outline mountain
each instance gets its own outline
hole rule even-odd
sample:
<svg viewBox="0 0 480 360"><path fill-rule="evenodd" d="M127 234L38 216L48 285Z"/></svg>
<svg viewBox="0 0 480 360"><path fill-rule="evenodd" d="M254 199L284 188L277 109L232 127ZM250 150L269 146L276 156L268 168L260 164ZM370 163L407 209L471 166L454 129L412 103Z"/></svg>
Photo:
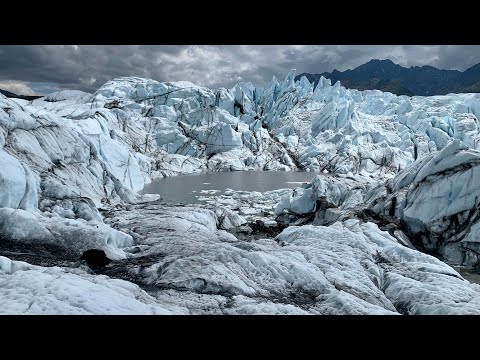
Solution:
<svg viewBox="0 0 480 360"><path fill-rule="evenodd" d="M382 60L374 59L352 70L340 71L334 70L330 73L314 74L304 73L297 76L294 80L299 80L302 76L306 76L309 81L314 81L316 86L321 75L329 79L334 83L339 80L343 86L360 90L369 90L376 89L391 92L397 95L418 95L422 96L443 95L450 93L461 93L480 92L480 64L475 65L463 72L456 70L444 70L429 66L414 67L406 68L389 60Z"/></svg>
<svg viewBox="0 0 480 360"><path fill-rule="evenodd" d="M63 90L32 101L0 97L0 313L19 314L480 314L480 286L465 281L460 274L438 257L457 265L480 266L480 137L480 94L453 94L436 97L404 97L378 91L361 92L321 78L316 88L304 79L295 83L293 70L281 81L274 79L266 88L243 82L231 88L209 89L186 81L166 83L135 77L117 78L105 84L93 94ZM293 189L278 189L266 192L240 191L234 187L195 206L166 202L157 194L145 193L145 184L185 173L245 170L285 170L275 176L297 169L309 170L311 180Z"/></svg>
<svg viewBox="0 0 480 360"><path fill-rule="evenodd" d="M31 95L20 95L13 93L9 91L0 89L0 93L9 98L16 98L31 101L39 98L43 96Z"/></svg>

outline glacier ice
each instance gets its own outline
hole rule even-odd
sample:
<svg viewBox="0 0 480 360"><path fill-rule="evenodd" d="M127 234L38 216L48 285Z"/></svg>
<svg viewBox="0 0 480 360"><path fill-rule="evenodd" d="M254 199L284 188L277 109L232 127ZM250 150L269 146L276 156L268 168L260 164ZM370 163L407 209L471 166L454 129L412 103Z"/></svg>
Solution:
<svg viewBox="0 0 480 360"><path fill-rule="evenodd" d="M0 309L0 314L35 314L40 315L69 314L73 315L110 314L114 315L129 314L145 315L150 314L179 314L186 313L186 308L162 306L144 291L132 283L118 279L111 279L105 276L94 276L79 269L68 269L56 267L50 267L46 268L32 265L19 261L13 261L0 255L0 301L2 305Z"/></svg>
<svg viewBox="0 0 480 360"><path fill-rule="evenodd" d="M251 313L370 314L463 314L480 312L480 286L466 281L452 268L436 258L404 246L393 237L370 222L363 223L353 219L335 223L329 227L308 225L288 227L274 239L261 239L245 242L218 227L220 221L215 212L197 207L178 207L148 203L111 211L105 221L120 230L129 231L135 240L135 245L128 249L133 266L129 267L130 276L136 278L140 284L158 287L155 297L161 301L173 301L178 304L197 302L188 307L192 313L221 313L228 314ZM397 289L409 289L400 293Z"/></svg>
<svg viewBox="0 0 480 360"><path fill-rule="evenodd" d="M55 244L79 254L90 248L102 248L111 259L122 262L134 257L167 256L142 271L139 281L158 286L155 297L119 310L116 303L102 309L84 308L86 313L165 313L167 308L183 313L478 313L478 287L468 284L448 266L410 247L439 254L451 263L473 266L480 264L478 183L480 94L461 94L411 98L373 90L358 92L322 77L315 88L304 76L295 83L293 70L281 82L275 78L263 88L242 82L229 89L209 89L186 81L166 83L135 77L121 77L108 82L92 94L66 89L32 101L0 98L0 238L25 244ZM311 170L313 181L302 187L262 193L231 191L209 200L205 208L164 208L173 225L146 217L140 224L142 236L128 227L139 213L134 210L149 203L158 217L154 195L138 195L144 185L158 178L205 171L290 170ZM59 281L68 283L71 276L86 288L104 286L110 297L120 290L109 285L110 279L95 284L95 276L29 267L24 273L1 273L5 284L18 284L18 277L50 279L58 271ZM287 224L310 222L314 225L290 226L277 237L278 243L270 239L242 242L227 231L257 220L270 225L275 217ZM74 307L25 307L29 300L25 298L18 307L10 306L6 312L83 312ZM163 307L181 298L188 307ZM45 296L45 302L57 291L63 292L62 285ZM372 222L389 231L390 235L375 227ZM301 288L297 301L291 294ZM149 229L163 235L151 237ZM129 293L139 294L139 289L130 288ZM358 239L358 244L352 245L349 239ZM354 265L347 270L346 259ZM137 246L139 253L130 253Z"/></svg>

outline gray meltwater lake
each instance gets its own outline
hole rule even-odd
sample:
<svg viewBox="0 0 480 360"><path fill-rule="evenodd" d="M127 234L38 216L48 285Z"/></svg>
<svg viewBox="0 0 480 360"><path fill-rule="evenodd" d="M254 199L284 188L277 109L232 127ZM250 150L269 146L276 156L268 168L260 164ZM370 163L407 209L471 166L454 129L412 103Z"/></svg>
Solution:
<svg viewBox="0 0 480 360"><path fill-rule="evenodd" d="M195 174L182 175L159 179L147 184L141 192L142 194L151 193L160 195L163 201L167 202L188 204L203 203L198 197L211 196L217 196L223 194L227 188L235 190L252 191L262 192L286 188L291 188L300 187L302 183L309 182L318 174L314 172L286 171L232 171L230 172L214 172Z"/></svg>

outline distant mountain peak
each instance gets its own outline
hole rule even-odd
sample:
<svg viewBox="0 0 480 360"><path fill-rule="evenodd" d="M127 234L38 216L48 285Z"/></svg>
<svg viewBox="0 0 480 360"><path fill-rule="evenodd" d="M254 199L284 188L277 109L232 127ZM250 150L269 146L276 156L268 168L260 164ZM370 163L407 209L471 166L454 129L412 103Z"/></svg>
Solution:
<svg viewBox="0 0 480 360"><path fill-rule="evenodd" d="M30 101L41 97L43 96L33 95L22 95L16 94L7 90L0 89L0 93L9 98L15 98L27 100Z"/></svg>
<svg viewBox="0 0 480 360"><path fill-rule="evenodd" d="M450 93L471 92L477 92L480 87L480 63L473 66L463 72L455 70L445 70L436 68L430 65L416 66L407 68L395 63L389 59L372 59L356 68L343 71L334 70L329 73L314 74L304 73L295 78L296 81L302 76L306 76L309 81L314 81L316 86L321 76L328 78L334 83L340 81L344 87L362 90L375 89L392 92L398 95L418 95L422 96L433 95L442 95Z"/></svg>
<svg viewBox="0 0 480 360"><path fill-rule="evenodd" d="M366 64L370 63L377 64L382 64L397 65L392 60L388 59L371 59L371 60L366 63Z"/></svg>
<svg viewBox="0 0 480 360"><path fill-rule="evenodd" d="M465 69L465 74L466 72L475 71L480 71L480 63L476 64L472 66L466 70Z"/></svg>

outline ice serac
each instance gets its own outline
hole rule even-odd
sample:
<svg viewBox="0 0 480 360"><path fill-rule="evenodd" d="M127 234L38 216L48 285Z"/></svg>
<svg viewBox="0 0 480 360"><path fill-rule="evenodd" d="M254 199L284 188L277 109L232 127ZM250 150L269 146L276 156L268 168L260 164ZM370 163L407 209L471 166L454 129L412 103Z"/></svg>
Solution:
<svg viewBox="0 0 480 360"><path fill-rule="evenodd" d="M338 81L332 86L329 80L321 78L315 90L305 77L294 83L294 69L281 81L274 80L265 90L248 83L241 83L230 89L210 89L187 82L159 83L153 80L132 77L118 78L107 83L92 95L76 92L60 92L29 103L9 117L9 126L31 127L33 119L29 113L51 114L48 119L55 118L77 131L104 163L107 171L125 187L135 192L154 177L174 175L169 172L162 172L162 166L167 154L188 156L194 162L199 159L199 167L188 171L220 170L285 169L305 168L316 171L325 170L333 173L370 175L385 178L390 176L421 156L441 149L456 137L472 148L476 146L478 137L476 113L478 96L467 94L428 98L398 96L377 91L346 90ZM220 155L221 161L211 156L235 150L235 163ZM139 161L140 155L144 155L142 165ZM25 116L18 115L23 111L27 112ZM184 167L175 173L185 172Z"/></svg>
<svg viewBox="0 0 480 360"><path fill-rule="evenodd" d="M20 162L14 157L2 150L0 150L0 177L1 190L0 195L0 207L16 208L32 211L36 208L38 199L37 198L37 185L35 179L28 168L24 168Z"/></svg>
<svg viewBox="0 0 480 360"><path fill-rule="evenodd" d="M241 83L230 89L210 89L187 82L160 83L153 80L131 77L117 78L105 84L93 95L75 91L61 91L31 102L17 102L4 98L0 120L7 131L18 129L33 131L43 123L44 131L35 131L29 151L40 150L38 154L48 163L43 153L53 160L64 160L58 150L67 150L60 141L56 147L44 146L44 142L51 144L51 122L69 129L73 138L68 143L78 143L77 156L84 157L79 150L86 147L74 138L78 136L91 148L90 152L102 162L112 180L131 191L137 191L153 178L187 171L222 170L283 169L305 168L316 171L324 170L340 174L361 174L387 178L421 156L442 149L456 137L472 149L478 145L478 95L470 94L410 98L377 91L361 91L346 89L338 82L332 85L329 79L321 78L315 89L305 77L294 83L294 69L281 82L274 78L267 88L256 87L250 83ZM163 172L162 167L167 154L188 156L193 162L200 160L198 169L179 169L175 172ZM211 156L234 150L237 163L214 160L209 164ZM18 140L24 144L27 138Z"/></svg>
<svg viewBox="0 0 480 360"><path fill-rule="evenodd" d="M480 152L468 149L466 145L459 140L455 140L439 152L427 156L418 160L403 170L386 184L389 191L373 201L373 210L381 214L389 214L401 219L407 224L409 229L427 251L437 251L445 258L453 263L474 266L480 263L478 253L480 249L480 244L476 235L480 217L479 208L480 184L477 180L480 174Z"/></svg>
<svg viewBox="0 0 480 360"><path fill-rule="evenodd" d="M230 124L218 124L217 126L205 129L199 129L194 132L199 142L207 146L206 150L209 155L228 151L242 146L243 145L241 134L234 130Z"/></svg>
<svg viewBox="0 0 480 360"><path fill-rule="evenodd" d="M295 189L292 194L285 195L277 205L274 213L277 217L277 221L285 222L289 224L301 217L314 215L313 223L316 225L330 225L339 220L351 218L353 209L362 209L368 186L375 184L371 179L358 176L356 177L317 175L308 184L304 184L302 188Z"/></svg>

